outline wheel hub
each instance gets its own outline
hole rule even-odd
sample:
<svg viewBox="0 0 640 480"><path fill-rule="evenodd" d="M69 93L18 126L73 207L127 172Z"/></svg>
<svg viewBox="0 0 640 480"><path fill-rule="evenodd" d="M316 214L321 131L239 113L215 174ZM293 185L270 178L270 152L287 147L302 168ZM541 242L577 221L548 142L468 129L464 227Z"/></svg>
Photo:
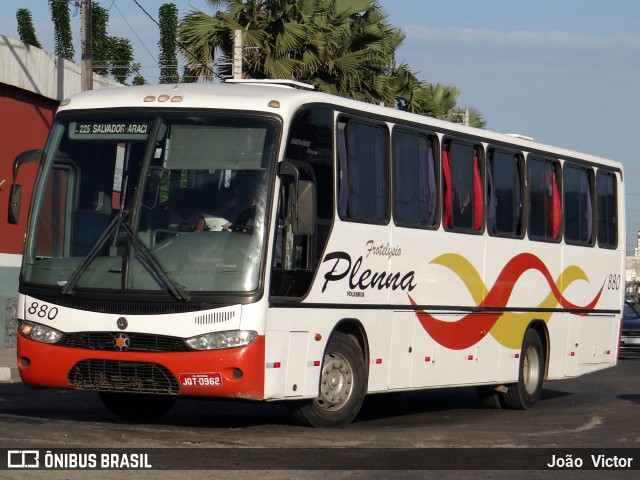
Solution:
<svg viewBox="0 0 640 480"><path fill-rule="evenodd" d="M349 399L353 382L352 369L348 361L342 355L336 354L330 354L325 356L320 387L320 395L317 401L322 408L328 410L337 410L343 407Z"/></svg>

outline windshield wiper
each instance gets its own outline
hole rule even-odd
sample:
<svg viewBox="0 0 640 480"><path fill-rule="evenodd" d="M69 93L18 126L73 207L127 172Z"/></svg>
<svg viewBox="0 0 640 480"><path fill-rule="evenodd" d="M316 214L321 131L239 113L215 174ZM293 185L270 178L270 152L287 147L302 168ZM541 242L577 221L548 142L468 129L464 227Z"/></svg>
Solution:
<svg viewBox="0 0 640 480"><path fill-rule="evenodd" d="M117 235L121 227L123 228L133 245L143 256L152 270L167 289L177 300L186 301L190 300L189 292L183 287L170 278L160 263L152 253L133 231L130 225L124 221L128 216L129 212L126 210L120 210L118 214L112 221L96 242L82 261L76 268L62 289L63 295L72 295L75 287L82 276L112 235Z"/></svg>
<svg viewBox="0 0 640 480"><path fill-rule="evenodd" d="M162 266L162 265L144 243L139 238L128 223L123 223L122 225L133 245L143 256L152 270L159 278L176 299L189 302L190 298L189 292L184 287L173 280L167 273Z"/></svg>
<svg viewBox="0 0 640 480"><path fill-rule="evenodd" d="M62 294L67 295L72 295L74 289L81 277L106 243L112 234L114 232L118 232L121 225L129 212L125 210L120 210L96 242L88 253L72 273L68 280L62 289Z"/></svg>

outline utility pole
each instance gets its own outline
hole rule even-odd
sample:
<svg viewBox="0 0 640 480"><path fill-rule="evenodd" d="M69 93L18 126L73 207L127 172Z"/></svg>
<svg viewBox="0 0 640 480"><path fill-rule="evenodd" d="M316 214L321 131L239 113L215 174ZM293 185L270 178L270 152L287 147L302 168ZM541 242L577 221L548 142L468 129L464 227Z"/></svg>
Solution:
<svg viewBox="0 0 640 480"><path fill-rule="evenodd" d="M232 65L232 71L234 79L242 79L242 64L243 42L243 35L242 30L234 30L233 60Z"/></svg>
<svg viewBox="0 0 640 480"><path fill-rule="evenodd" d="M81 47L82 51L81 58L81 91L93 89L92 47L92 11L91 0L81 0L81 14L82 18L81 33Z"/></svg>

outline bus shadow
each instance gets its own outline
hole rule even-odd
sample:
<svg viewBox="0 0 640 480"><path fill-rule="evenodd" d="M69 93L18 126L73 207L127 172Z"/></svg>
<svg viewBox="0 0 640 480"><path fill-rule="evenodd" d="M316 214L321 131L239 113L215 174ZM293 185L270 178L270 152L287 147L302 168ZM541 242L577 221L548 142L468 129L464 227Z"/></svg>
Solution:
<svg viewBox="0 0 640 480"><path fill-rule="evenodd" d="M197 398L189 397L179 398L174 406L165 414L151 420L125 420L109 411L102 403L97 393L93 392L75 391L59 389L33 389L21 383L0 384L0 412L3 416L0 422L12 423L11 416L20 417L20 422L26 421L34 424L45 423L52 420L59 420L82 423L89 422L115 424L159 425L192 427L199 426L213 428L242 428L256 426L277 424L286 425L296 425L283 404L236 400L232 401L212 398Z"/></svg>
<svg viewBox="0 0 640 480"><path fill-rule="evenodd" d="M620 395L616 397L620 399L629 402L636 404L640 404L640 394L631 394L629 395Z"/></svg>
<svg viewBox="0 0 640 480"><path fill-rule="evenodd" d="M475 387L462 387L458 388L448 388L409 392L370 395L366 398L361 411L355 422L361 421L378 420L403 416L433 413L450 412L461 410L482 410L495 411L500 409L490 408L482 405L478 399ZM573 395L573 393L564 391L543 389L540 401L543 402Z"/></svg>
<svg viewBox="0 0 640 480"><path fill-rule="evenodd" d="M573 393L564 391L543 389L541 396L541 401L565 397L570 396L575 394Z"/></svg>
<svg viewBox="0 0 640 480"><path fill-rule="evenodd" d="M284 402L257 402L208 398L180 398L169 412L152 420L136 421L122 419L109 411L102 403L96 393L50 389L38 390L17 384L0 384L0 412L5 415L16 415L37 422L53 420L123 424L135 424L214 428L246 428L267 425L298 426ZM481 406L474 387L459 387L407 392L394 392L367 396L361 410L354 423L397 418L413 415L471 410L494 410ZM569 396L570 392L544 389L541 398L542 402ZM640 404L640 395L626 395L618 398Z"/></svg>

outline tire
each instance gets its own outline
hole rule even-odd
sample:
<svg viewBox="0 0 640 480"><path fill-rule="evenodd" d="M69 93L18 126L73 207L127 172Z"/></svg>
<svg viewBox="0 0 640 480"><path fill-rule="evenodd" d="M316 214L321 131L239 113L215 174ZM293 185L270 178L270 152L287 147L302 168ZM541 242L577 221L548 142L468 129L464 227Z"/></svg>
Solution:
<svg viewBox="0 0 640 480"><path fill-rule="evenodd" d="M501 400L507 408L523 410L530 408L538 401L541 395L544 377L545 361L545 354L541 340L537 332L532 329L528 329L525 334L521 352L519 368L519 377L517 383L509 385L506 393L502 394Z"/></svg>
<svg viewBox="0 0 640 480"><path fill-rule="evenodd" d="M340 332L335 332L331 337L327 345L322 363L319 394L317 398L301 402L288 403L288 406L296 420L305 425L316 427L343 427L352 421L360 410L365 397L367 384L367 376L363 354L359 346L353 337Z"/></svg>
<svg viewBox="0 0 640 480"><path fill-rule="evenodd" d="M176 401L178 396L142 394L134 394L107 392L99 392L99 397L107 409L116 415L124 419L141 421L154 419L169 411Z"/></svg>
<svg viewBox="0 0 640 480"><path fill-rule="evenodd" d="M477 396L480 404L483 408L500 409L502 408L501 397L502 394L496 391L495 387L487 386L477 386L476 389Z"/></svg>

